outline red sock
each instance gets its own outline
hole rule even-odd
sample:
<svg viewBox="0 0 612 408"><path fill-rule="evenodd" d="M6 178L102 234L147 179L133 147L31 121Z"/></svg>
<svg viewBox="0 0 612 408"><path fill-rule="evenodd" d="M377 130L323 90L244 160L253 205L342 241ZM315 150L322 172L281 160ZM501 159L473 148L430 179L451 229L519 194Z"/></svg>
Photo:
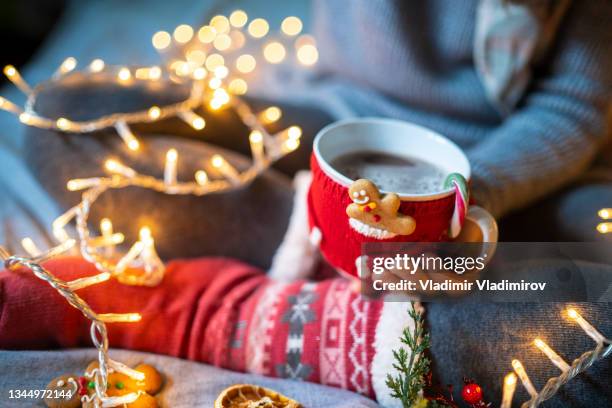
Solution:
<svg viewBox="0 0 612 408"><path fill-rule="evenodd" d="M311 381L347 389L377 398L379 402L390 401L385 383L386 374L392 370L392 349L399 347L400 331L410 323L405 304L366 300L352 290L346 280L339 278L315 283L302 281L288 284L272 282L258 269L227 259L210 258L190 261L175 261L168 264L167 274L162 284L154 288L125 286L113 281L93 286L78 292L97 313L140 312L142 322L107 324L111 348L126 348L176 356L236 370L271 376ZM0 348L21 349L90 346L89 322L54 290L27 271L2 271L0 275ZM78 258L49 261L45 266L60 278L68 280L97 273L91 265Z"/></svg>

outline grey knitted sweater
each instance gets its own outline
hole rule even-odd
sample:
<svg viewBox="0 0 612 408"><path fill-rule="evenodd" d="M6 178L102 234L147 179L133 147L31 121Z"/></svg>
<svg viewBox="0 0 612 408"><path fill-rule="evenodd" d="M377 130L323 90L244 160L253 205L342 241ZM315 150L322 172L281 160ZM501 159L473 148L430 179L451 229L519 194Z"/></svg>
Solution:
<svg viewBox="0 0 612 408"><path fill-rule="evenodd" d="M509 116L502 117L489 100L475 68L473 56L477 0L364 0L340 1L318 0L315 7L314 28L320 50L320 76L314 92L325 90L328 105L340 116L388 116L411 121L430 127L451 138L467 151L473 167L475 199L497 216L526 205L578 178L591 164L611 133L612 73L612 2L605 0L574 1L562 21L553 44L533 71L533 77L518 106Z"/></svg>

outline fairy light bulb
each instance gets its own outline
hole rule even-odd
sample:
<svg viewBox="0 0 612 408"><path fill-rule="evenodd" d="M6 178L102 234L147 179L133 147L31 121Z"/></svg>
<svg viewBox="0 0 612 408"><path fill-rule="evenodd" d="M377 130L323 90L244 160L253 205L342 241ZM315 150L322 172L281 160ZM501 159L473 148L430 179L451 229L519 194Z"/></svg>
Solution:
<svg viewBox="0 0 612 408"><path fill-rule="evenodd" d="M587 321L580 315L580 313L573 308L567 309L567 314L569 318L577 323L589 337L591 337L596 343L600 344L605 342L606 338L596 329Z"/></svg>
<svg viewBox="0 0 612 408"><path fill-rule="evenodd" d="M605 209L601 209L598 213L599 217L606 220L611 219L612 219L612 208L603 208Z"/></svg>
<svg viewBox="0 0 612 408"><path fill-rule="evenodd" d="M269 24L265 19L261 18L257 18L252 20L248 27L248 33L254 38L262 38L268 33L269 29Z"/></svg>
<svg viewBox="0 0 612 408"><path fill-rule="evenodd" d="M62 118L57 119L56 124L57 127L61 130L65 131L71 129L72 125L71 121L70 121L67 119L62 117Z"/></svg>
<svg viewBox="0 0 612 408"><path fill-rule="evenodd" d="M171 43L172 39L171 35L168 32L164 31L159 31L154 34L152 38L152 43L155 49L159 50L163 50L169 47Z"/></svg>
<svg viewBox="0 0 612 408"><path fill-rule="evenodd" d="M199 29L198 33L198 37L199 41L205 44L208 44L213 42L216 36L216 31L213 27L209 26L204 26Z"/></svg>
<svg viewBox="0 0 612 408"><path fill-rule="evenodd" d="M255 59L252 55L248 54L244 54L240 56L239 56L236 61L236 67L239 72L244 73L249 73L251 72L255 69L256 65L256 61Z"/></svg>
<svg viewBox="0 0 612 408"><path fill-rule="evenodd" d="M195 64L199 66L203 65L205 63L207 55L205 51L198 49L194 49L196 50L191 50L186 53L186 58L188 62Z"/></svg>
<svg viewBox="0 0 612 408"><path fill-rule="evenodd" d="M25 112L24 112L19 115L19 119L22 123L27 125L31 123L32 121L32 117L29 113Z"/></svg>
<svg viewBox="0 0 612 408"><path fill-rule="evenodd" d="M193 38L194 32L193 28L189 25L185 24L181 24L174 29L173 36L175 41L181 44L184 44L188 42Z"/></svg>
<svg viewBox="0 0 612 408"><path fill-rule="evenodd" d="M229 69L227 67L223 66L217 66L214 71L214 75L218 78L223 79L227 77L229 73Z"/></svg>
<svg viewBox="0 0 612 408"><path fill-rule="evenodd" d="M505 376L504 380L502 402L499 408L511 408L513 397L516 389L517 379L516 375L514 373L510 373Z"/></svg>
<svg viewBox="0 0 612 408"><path fill-rule="evenodd" d="M522 364L519 360L515 359L512 362L512 366L516 374L531 397L536 397L538 393L537 392L533 384L529 378Z"/></svg>
<svg viewBox="0 0 612 408"><path fill-rule="evenodd" d="M248 17L247 13L242 10L234 10L230 15L229 20L230 24L234 27L239 28L243 27L247 22L248 21Z"/></svg>
<svg viewBox="0 0 612 408"><path fill-rule="evenodd" d="M218 169L222 167L225 161L222 156L221 156L217 154L212 157L211 162L212 166Z"/></svg>
<svg viewBox="0 0 612 408"><path fill-rule="evenodd" d="M148 115L150 119L154 120L159 118L161 114L161 109L157 106L152 106L148 111Z"/></svg>
<svg viewBox="0 0 612 408"><path fill-rule="evenodd" d="M302 131L300 127L296 126L292 126L288 129L288 133L289 139L298 139L301 137L302 133Z"/></svg>
<svg viewBox="0 0 612 408"><path fill-rule="evenodd" d="M264 58L269 62L273 64L277 64L283 61L286 55L286 51L284 46L280 42L271 42L267 44L264 48L263 52L264 54Z"/></svg>
<svg viewBox="0 0 612 408"><path fill-rule="evenodd" d="M105 169L110 172L120 174L126 177L131 178L136 176L136 172L132 169L128 167L113 159L110 159L105 162Z"/></svg>
<svg viewBox="0 0 612 408"><path fill-rule="evenodd" d="M176 149L172 148L167 151L164 172L164 183L167 185L172 185L176 184L177 178L177 169L178 153Z"/></svg>
<svg viewBox="0 0 612 408"><path fill-rule="evenodd" d="M218 89L221 85L222 82L220 78L216 77L212 78L211 78L209 82L209 87L212 89Z"/></svg>
<svg viewBox="0 0 612 408"><path fill-rule="evenodd" d="M27 237L21 240L21 244L24 249L30 256L30 257L34 258L40 255L42 252L34 242L31 238Z"/></svg>
<svg viewBox="0 0 612 408"><path fill-rule="evenodd" d="M289 36L296 36L302 31L303 27L302 21L297 17L293 16L289 16L284 19L281 24L281 29L283 33Z"/></svg>
<svg viewBox="0 0 612 408"><path fill-rule="evenodd" d="M260 120L266 124L270 124L275 122L279 120L282 116L282 112L280 108L276 106L271 106L266 109L259 115L258 115Z"/></svg>
<svg viewBox="0 0 612 408"><path fill-rule="evenodd" d="M230 36L224 33L225 34L220 34L215 38L213 42L213 46L218 50L220 51L224 51L230 48L232 44L232 41Z"/></svg>
<svg viewBox="0 0 612 408"><path fill-rule="evenodd" d="M150 228L147 226L143 226L139 231L139 240L144 243L142 244L148 245L152 245L153 241L152 234Z"/></svg>
<svg viewBox="0 0 612 408"><path fill-rule="evenodd" d="M312 44L305 44L298 48L297 53L297 58L300 63L306 66L310 66L315 64L318 60L319 56L317 48Z"/></svg>
<svg viewBox="0 0 612 408"><path fill-rule="evenodd" d="M128 81L131 77L131 72L128 68L124 67L118 71L118 79L121 81Z"/></svg>
<svg viewBox="0 0 612 408"><path fill-rule="evenodd" d="M101 59L95 59L93 60L92 60L89 66L90 71L96 73L101 72L105 67L105 62Z"/></svg>
<svg viewBox="0 0 612 408"><path fill-rule="evenodd" d="M190 111L186 111L179 113L179 117L186 123L190 125L193 129L198 130L203 130L206 124L205 119L200 116Z"/></svg>
<svg viewBox="0 0 612 408"><path fill-rule="evenodd" d="M150 80L158 80L161 78L162 72L161 68L158 66L152 66L149 70L148 74Z"/></svg>
<svg viewBox="0 0 612 408"><path fill-rule="evenodd" d="M214 53L210 55L209 55L206 60L205 65L208 70L212 72L218 67L224 65L225 61L223 56L219 54Z"/></svg>
<svg viewBox="0 0 612 408"><path fill-rule="evenodd" d="M540 338L536 338L534 341L534 345L548 357L554 365L558 367L562 371L564 372L569 370L570 366L553 350Z"/></svg>
<svg viewBox="0 0 612 408"><path fill-rule="evenodd" d="M248 88L247 82L240 78L236 78L238 79L234 79L229 83L228 88L228 90L232 93L236 95L243 95L247 92Z"/></svg>
<svg viewBox="0 0 612 408"><path fill-rule="evenodd" d="M4 67L3 72L8 78L13 78L15 75L16 77L17 72L16 68L12 65L8 65Z"/></svg>
<svg viewBox="0 0 612 408"><path fill-rule="evenodd" d="M264 157L264 153L263 136L261 132L257 130L253 130L249 136L249 140L252 153L256 164L261 165Z"/></svg>
<svg viewBox="0 0 612 408"><path fill-rule="evenodd" d="M206 78L207 74L207 70L204 68L200 67L200 68L195 69L193 73L193 78L196 80L202 80Z"/></svg>
<svg viewBox="0 0 612 408"><path fill-rule="evenodd" d="M222 15L215 15L210 21L210 26L214 28L218 34L224 34L230 31L230 22L227 17L226 17Z"/></svg>
<svg viewBox="0 0 612 408"><path fill-rule="evenodd" d="M76 68L77 64L77 60L73 57L69 57L64 60L60 66L59 71L59 73L63 75L68 73L72 71Z"/></svg>
<svg viewBox="0 0 612 408"><path fill-rule="evenodd" d="M195 179L197 183L201 186L203 186L207 184L209 179L207 173L203 170L197 170L195 174Z"/></svg>

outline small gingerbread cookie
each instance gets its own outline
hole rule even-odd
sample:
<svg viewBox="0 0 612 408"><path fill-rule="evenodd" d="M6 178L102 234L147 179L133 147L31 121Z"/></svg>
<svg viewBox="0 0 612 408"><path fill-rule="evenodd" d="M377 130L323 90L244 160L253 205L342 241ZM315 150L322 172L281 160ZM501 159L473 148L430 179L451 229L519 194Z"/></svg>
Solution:
<svg viewBox="0 0 612 408"><path fill-rule="evenodd" d="M349 196L353 202L346 207L346 212L349 217L349 222L352 228L358 232L364 235L379 239L387 239L399 235L409 235L413 233L416 227L416 223L414 218L402 214L398 212L401 202L398 195L394 193L389 193L382 196L375 184L369 180L365 179L360 179L353 182L349 189Z"/></svg>
<svg viewBox="0 0 612 408"><path fill-rule="evenodd" d="M47 386L44 401L48 408L77 408L81 407L79 377L74 375L63 375L53 379Z"/></svg>
<svg viewBox="0 0 612 408"><path fill-rule="evenodd" d="M107 376L107 384L106 395L111 398L118 398L133 393L137 393L138 397L134 402L122 404L123 408L158 408L157 402L153 395L160 391L163 381L161 374L152 366L145 364L140 364L133 369L144 374L144 380L137 380L123 373L111 370ZM55 379L48 385L47 389L54 390L65 390L64 394L68 395L72 398L58 399L45 399L46 405L50 408L94 408L95 383L99 365L97 361L93 361L87 367L84 376L62 376Z"/></svg>

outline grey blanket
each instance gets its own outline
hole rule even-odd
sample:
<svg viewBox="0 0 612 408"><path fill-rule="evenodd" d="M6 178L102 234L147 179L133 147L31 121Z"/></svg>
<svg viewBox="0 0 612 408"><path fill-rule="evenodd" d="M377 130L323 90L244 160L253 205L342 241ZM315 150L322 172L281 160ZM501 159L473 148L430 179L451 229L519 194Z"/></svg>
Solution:
<svg viewBox="0 0 612 408"><path fill-rule="evenodd" d="M206 365L158 355L118 350L111 350L111 357L132 366L145 362L158 368L166 378L166 383L157 397L160 407L185 408L212 407L216 398L222 390L229 386L240 383L249 383L271 388L300 402L307 408L358 408L379 407L376 403L362 396L346 391L314 384L267 378L255 375L235 373ZM44 407L43 401L9 399L9 390L25 390L44 389L50 380L62 374L81 374L89 362L95 359L96 351L91 348L59 352L18 352L0 351L0 404L3 408L22 407Z"/></svg>

